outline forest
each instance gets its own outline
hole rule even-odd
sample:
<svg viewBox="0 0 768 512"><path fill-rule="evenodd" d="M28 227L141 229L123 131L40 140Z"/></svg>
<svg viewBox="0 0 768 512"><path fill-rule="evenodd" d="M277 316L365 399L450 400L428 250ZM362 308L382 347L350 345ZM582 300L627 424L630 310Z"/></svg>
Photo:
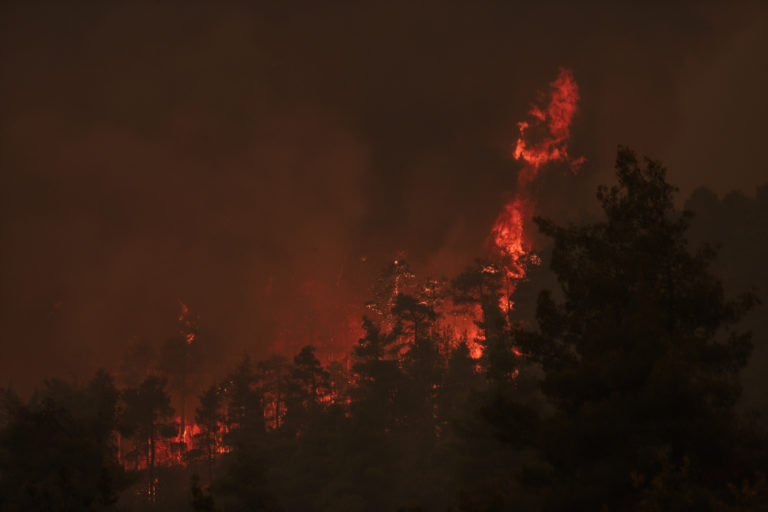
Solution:
<svg viewBox="0 0 768 512"><path fill-rule="evenodd" d="M348 353L328 360L310 343L292 355L276 354L260 361L246 355L225 375L203 377L206 337L198 335L197 318L183 306L176 333L160 346L136 345L119 368L101 370L86 381L56 378L43 381L29 398L8 386L0 391L0 511L296 511L717 510L768 510L768 450L762 380L766 368L764 286L768 284L764 253L768 232L768 185L759 189L755 199L735 193L722 199L704 188L694 192L683 205L662 164L620 147L616 158L614 182L597 188L601 217L568 226L537 216L536 225L549 242L537 257L520 262L527 272L510 275L499 255L479 258L458 275L442 279L416 277L405 260L395 259L380 274L360 322L363 334ZM454 329L456 311L474 315L470 327Z"/></svg>

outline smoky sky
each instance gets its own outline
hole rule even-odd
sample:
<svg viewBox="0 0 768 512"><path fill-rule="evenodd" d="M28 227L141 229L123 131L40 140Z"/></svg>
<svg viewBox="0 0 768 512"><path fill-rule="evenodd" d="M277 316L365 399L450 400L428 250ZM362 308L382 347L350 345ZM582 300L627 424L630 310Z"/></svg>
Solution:
<svg viewBox="0 0 768 512"><path fill-rule="evenodd" d="M156 342L174 334L180 299L195 313L217 355L228 361L247 351L261 357L288 331L316 343L335 336L333 326L357 315L370 283L385 261L405 254L419 274L450 275L481 253L490 224L513 189L520 166L509 157L519 121L562 66L573 70L582 98L573 125L570 153L587 159L578 177L555 166L536 185L540 213L575 220L593 204L595 185L609 180L617 143L663 160L684 193L704 184L721 193L738 188L750 192L767 178L763 151L768 104L767 11L758 2L558 3L526 2L336 2L24 2L3 4L0 25L0 144L2 272L0 320L3 326L0 376L23 388L48 374L80 375L98 365L113 365L133 342Z"/></svg>

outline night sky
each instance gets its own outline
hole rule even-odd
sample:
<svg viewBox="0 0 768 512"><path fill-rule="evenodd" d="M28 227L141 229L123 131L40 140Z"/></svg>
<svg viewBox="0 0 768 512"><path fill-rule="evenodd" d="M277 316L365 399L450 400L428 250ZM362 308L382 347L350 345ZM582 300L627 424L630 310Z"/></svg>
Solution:
<svg viewBox="0 0 768 512"><path fill-rule="evenodd" d="M325 337L365 299L370 282L386 261L405 255L420 275L452 275L482 251L491 223L513 189L520 166L509 156L519 121L562 66L572 69L582 97L572 128L571 154L587 158L577 177L554 165L537 186L539 213L575 221L595 208L594 187L609 180L618 143L664 161L683 197L702 184L721 194L737 188L749 194L768 179L764 155L768 98L768 9L759 2L638 2L635 7L569 2L288 2L208 7L202 3L25 2L0 6L0 326L0 378L26 390L46 375L85 375L98 365L114 367L130 344L144 340L155 344L174 334L180 299L199 315L202 328L227 365L246 351L261 357L270 351L284 326L308 325L313 338Z"/></svg>

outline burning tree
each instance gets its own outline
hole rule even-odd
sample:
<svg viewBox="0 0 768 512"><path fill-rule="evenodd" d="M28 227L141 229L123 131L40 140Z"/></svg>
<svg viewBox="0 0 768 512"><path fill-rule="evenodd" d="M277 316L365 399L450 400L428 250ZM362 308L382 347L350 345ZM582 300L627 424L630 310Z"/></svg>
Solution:
<svg viewBox="0 0 768 512"><path fill-rule="evenodd" d="M168 339L163 345L159 355L159 368L169 379L169 386L179 400L180 434L180 443L186 444L188 440L187 429L188 418L187 399L190 392L191 384L200 371L201 359L200 345L197 341L199 328L199 319L197 315L191 313L187 305L179 300L181 311L177 319L178 329L176 335Z"/></svg>
<svg viewBox="0 0 768 512"><path fill-rule="evenodd" d="M524 165L517 177L517 190L499 214L491 230L488 244L500 262L499 266L505 270L505 292L501 299L503 308L509 313L512 306L510 296L513 292L517 281L525 277L528 265L539 262L538 257L533 253L526 229L533 215L534 207L530 186L545 165L556 162L565 162L575 173L584 161L583 157L575 158L569 157L568 148L571 122L576 113L579 99L578 86L570 69L561 68L557 77L550 85L547 105L532 105L527 120L518 123L519 133L512 156Z"/></svg>

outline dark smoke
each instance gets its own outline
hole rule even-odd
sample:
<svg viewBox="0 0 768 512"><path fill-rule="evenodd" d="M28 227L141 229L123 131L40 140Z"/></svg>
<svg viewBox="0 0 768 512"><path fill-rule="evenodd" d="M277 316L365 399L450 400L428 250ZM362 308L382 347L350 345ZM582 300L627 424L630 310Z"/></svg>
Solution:
<svg viewBox="0 0 768 512"><path fill-rule="evenodd" d="M573 69L583 100L573 127L572 153L588 158L578 178L554 167L539 185L541 213L576 219L591 200L595 183L606 181L618 142L666 161L673 181L687 191L703 184L722 192L737 187L751 189L766 176L761 154L768 82L766 12L757 2L728 5L699 2L635 6L490 2L270 3L249 6L194 3L19 2L5 3L0 14L0 191L2 375L24 389L46 374L83 375L96 365L113 365L131 344L144 339L156 344L175 333L179 298L188 304L227 364L246 350L262 356L285 334L286 324L316 342L338 335L336 327L365 299L370 281L384 262L403 251L420 274L452 274L478 253L520 167L508 157L518 121L562 65Z"/></svg>

